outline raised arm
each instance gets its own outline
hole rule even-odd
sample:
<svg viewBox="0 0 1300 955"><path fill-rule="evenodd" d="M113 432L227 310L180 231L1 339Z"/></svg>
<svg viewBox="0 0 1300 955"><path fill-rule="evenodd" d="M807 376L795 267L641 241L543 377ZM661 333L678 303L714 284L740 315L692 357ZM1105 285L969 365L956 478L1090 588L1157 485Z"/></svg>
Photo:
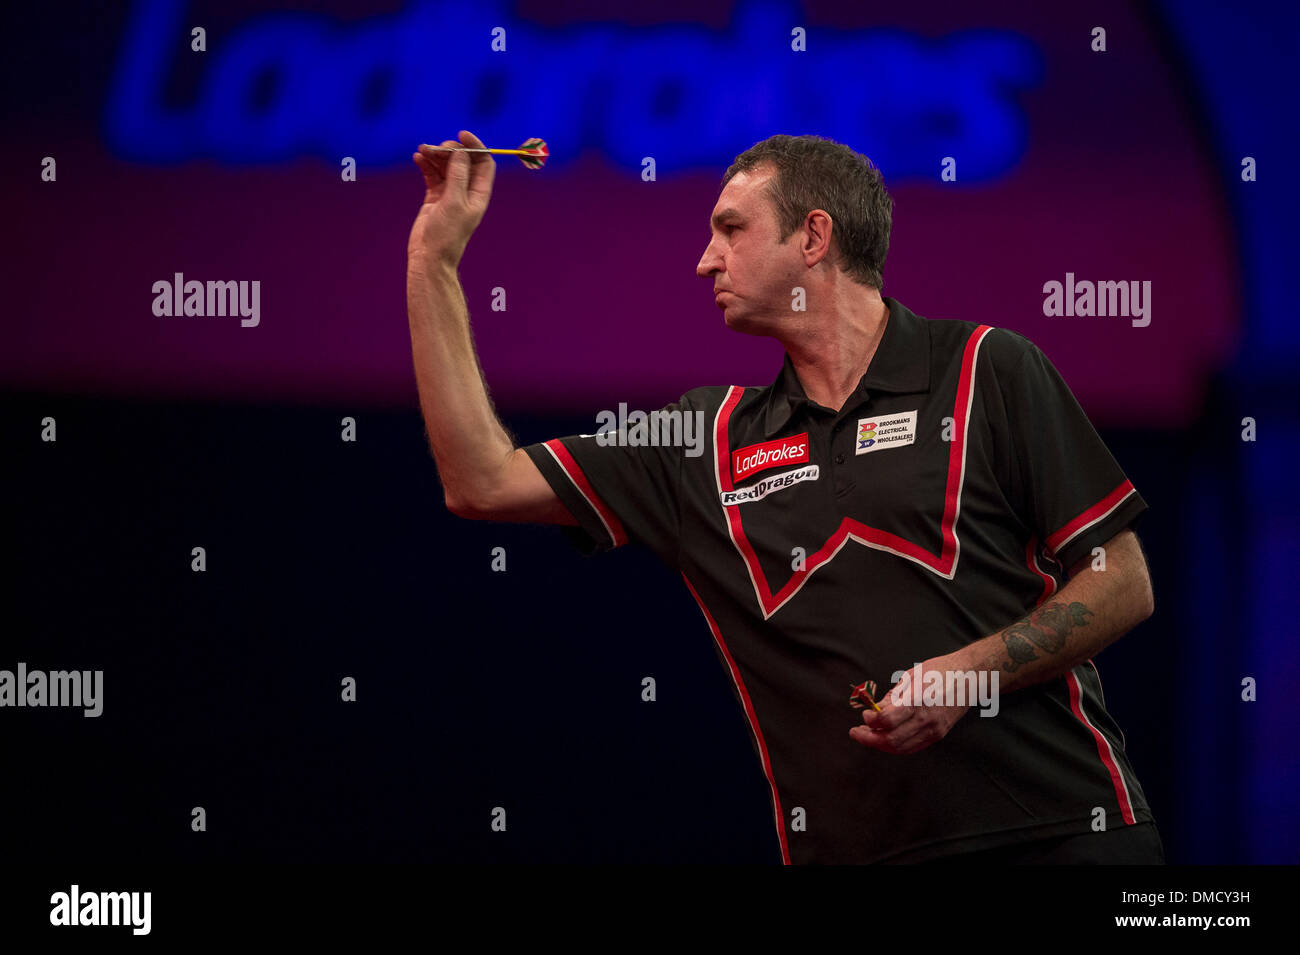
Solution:
<svg viewBox="0 0 1300 955"><path fill-rule="evenodd" d="M533 463L498 419L489 397L471 335L467 305L456 271L469 239L486 212L495 173L495 162L490 154L446 152L423 146L412 157L424 175L427 190L408 239L407 302L413 361L423 418L448 509L458 516L475 519L567 524L577 523ZM472 133L461 131L460 142L445 140L441 146L483 147Z"/></svg>

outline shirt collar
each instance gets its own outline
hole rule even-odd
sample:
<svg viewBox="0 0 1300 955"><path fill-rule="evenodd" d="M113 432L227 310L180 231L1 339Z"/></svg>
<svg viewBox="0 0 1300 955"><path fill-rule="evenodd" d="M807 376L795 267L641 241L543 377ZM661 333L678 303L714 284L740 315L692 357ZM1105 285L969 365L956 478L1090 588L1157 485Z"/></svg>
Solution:
<svg viewBox="0 0 1300 955"><path fill-rule="evenodd" d="M930 331L928 321L916 315L895 299L882 297L889 310L889 317L884 333L870 364L853 395L849 396L846 406L852 406L866 399L871 392L908 393L928 391L930 378ZM802 409L811 403L799 382L790 355L786 353L781 371L774 383L769 387L763 423L765 436L770 439L787 424L797 409Z"/></svg>

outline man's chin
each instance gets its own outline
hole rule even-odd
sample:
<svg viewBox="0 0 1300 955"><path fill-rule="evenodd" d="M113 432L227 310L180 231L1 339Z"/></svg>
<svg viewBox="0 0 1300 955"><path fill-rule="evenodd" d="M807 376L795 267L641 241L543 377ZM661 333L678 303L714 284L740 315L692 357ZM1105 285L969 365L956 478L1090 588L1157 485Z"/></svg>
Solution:
<svg viewBox="0 0 1300 955"><path fill-rule="evenodd" d="M768 335L772 333L761 323L743 314L735 314L735 309L728 311L724 311L724 321L731 330L744 334L753 335Z"/></svg>

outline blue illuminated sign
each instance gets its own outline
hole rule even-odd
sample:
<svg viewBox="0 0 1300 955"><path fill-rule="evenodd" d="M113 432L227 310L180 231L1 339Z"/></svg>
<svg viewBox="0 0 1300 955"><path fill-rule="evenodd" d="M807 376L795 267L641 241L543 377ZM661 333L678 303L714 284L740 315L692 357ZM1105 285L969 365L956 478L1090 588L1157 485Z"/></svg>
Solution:
<svg viewBox="0 0 1300 955"><path fill-rule="evenodd" d="M415 2L398 13L345 24L299 12L262 15L207 40L207 52L191 52L185 0L142 0L133 8L105 109L106 138L116 153L132 160L170 163L204 156L236 163L269 163L306 154L375 164L406 161L416 143L454 138L456 129L471 128L486 138L542 136L550 145L554 167L590 148L627 167L638 168L644 156L654 156L660 173L726 164L741 150L775 132L815 133L848 143L873 158L891 180L910 176L937 177L942 157L956 156L959 181L985 180L1009 169L1024 151L1028 129L1015 96L1041 79L1041 55L1027 38L1007 31L965 31L935 41L892 29L847 31L809 26L794 3L742 2L726 32L687 25L632 27L590 24L543 29L507 13L501 3ZM194 101L179 108L166 103L169 84L179 57L201 57L201 81ZM791 50L791 30L807 27L807 52ZM494 52L490 45L496 27L505 28L506 51Z"/></svg>

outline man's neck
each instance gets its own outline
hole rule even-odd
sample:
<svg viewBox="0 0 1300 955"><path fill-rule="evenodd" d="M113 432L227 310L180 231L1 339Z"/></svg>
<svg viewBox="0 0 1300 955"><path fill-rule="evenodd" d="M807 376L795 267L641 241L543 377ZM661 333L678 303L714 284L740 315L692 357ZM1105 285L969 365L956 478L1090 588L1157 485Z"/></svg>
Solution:
<svg viewBox="0 0 1300 955"><path fill-rule="evenodd" d="M889 315L888 307L878 296L863 310L848 313L792 336L782 343L790 357L800 383L808 397L819 405L839 411L867 371L882 339Z"/></svg>

